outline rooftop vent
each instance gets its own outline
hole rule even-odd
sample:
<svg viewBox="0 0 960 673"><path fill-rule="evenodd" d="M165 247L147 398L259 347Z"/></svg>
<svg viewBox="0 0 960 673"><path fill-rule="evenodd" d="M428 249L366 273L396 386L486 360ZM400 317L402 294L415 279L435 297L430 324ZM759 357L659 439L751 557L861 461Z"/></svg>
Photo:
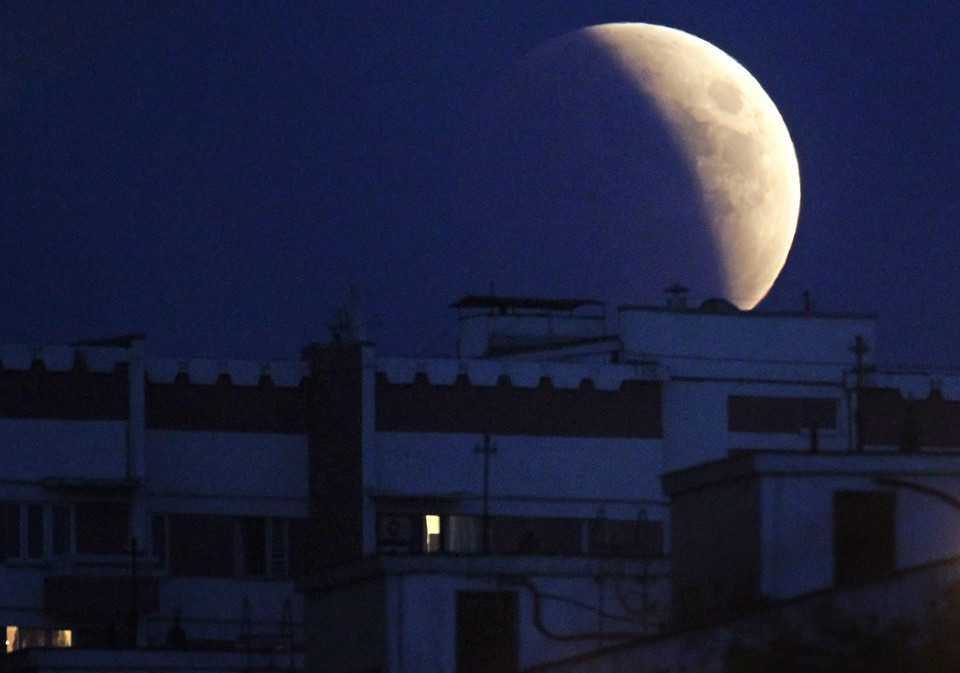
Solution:
<svg viewBox="0 0 960 673"><path fill-rule="evenodd" d="M664 291L666 298L666 306L670 308L679 309L687 308L687 301L690 289L677 282L666 288Z"/></svg>
<svg viewBox="0 0 960 673"><path fill-rule="evenodd" d="M724 314L730 314L739 313L742 311L729 301L723 298L711 298L704 301L700 306L700 310L705 313Z"/></svg>

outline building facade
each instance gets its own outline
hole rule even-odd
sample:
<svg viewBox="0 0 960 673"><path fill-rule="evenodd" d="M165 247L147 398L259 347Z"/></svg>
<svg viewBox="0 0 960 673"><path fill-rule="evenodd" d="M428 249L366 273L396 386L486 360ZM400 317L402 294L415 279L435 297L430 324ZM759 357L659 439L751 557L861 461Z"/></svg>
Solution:
<svg viewBox="0 0 960 673"><path fill-rule="evenodd" d="M314 375L331 384L322 405L320 436L311 447L312 509L318 521L336 514L337 522L317 528L324 566L305 585L310 671L435 671L441 673L520 670L638 637L651 637L674 628L668 561L671 549L668 502L659 482L662 474L726 456L732 449L847 452L858 442L858 409L876 326L871 316L743 313L719 299L693 309L683 305L621 307L613 317L596 301L472 296L457 302L461 328L458 358L443 359L379 357L373 345L358 343L325 347L312 353Z"/></svg>
<svg viewBox="0 0 960 673"><path fill-rule="evenodd" d="M733 524L765 530L747 496L735 494L718 511L744 514L710 523L709 507L673 514L661 478L742 455L856 459L862 455L950 453L960 447L960 380L934 373L880 371L872 361L876 323L871 316L743 312L718 299L693 308L676 296L665 306L624 306L612 314L598 301L471 296L456 303L461 327L457 356L441 358L383 356L349 329L304 349L299 360L270 363L146 358L138 336L55 347L0 347L0 616L7 632L6 670L34 670L123 655L143 668L278 667L357 673L516 671L584 655L640 638L662 637L683 625L694 592L686 590L714 572L692 565L671 567L683 542L702 542ZM755 562L753 576L722 579L751 588L750 600L783 598L809 589L830 575L822 564L803 567L818 578L807 585L788 572L773 575ZM803 511L802 497L780 520L791 521ZM736 532L740 552L752 537ZM923 519L928 531L949 522ZM947 543L918 558L947 552Z"/></svg>
<svg viewBox="0 0 960 673"><path fill-rule="evenodd" d="M61 346L0 346L0 622L5 630L4 670L33 669L26 652L34 647L70 648L90 664L91 652L103 652L100 665L107 666L121 650L179 650L178 665L190 666L217 651L236 658L238 670L266 650L285 666L302 666L302 600L292 581L302 568L307 516L307 416L305 366L299 361L264 363L145 359L140 335L105 341ZM68 668L73 654L58 652L58 666ZM141 655L139 667L150 670L150 657Z"/></svg>

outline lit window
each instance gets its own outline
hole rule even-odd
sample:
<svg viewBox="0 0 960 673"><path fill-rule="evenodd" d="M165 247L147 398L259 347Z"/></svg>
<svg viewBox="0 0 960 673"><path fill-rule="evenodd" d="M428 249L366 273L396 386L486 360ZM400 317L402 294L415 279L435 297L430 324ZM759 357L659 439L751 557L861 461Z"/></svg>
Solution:
<svg viewBox="0 0 960 673"><path fill-rule="evenodd" d="M442 551L441 538L441 527L440 516L436 515L425 515L425 531L426 535L425 542L425 551L428 553L434 553Z"/></svg>
<svg viewBox="0 0 960 673"><path fill-rule="evenodd" d="M50 647L72 647L72 630L52 630L50 633Z"/></svg>
<svg viewBox="0 0 960 673"><path fill-rule="evenodd" d="M14 626L6 626L5 646L6 652L33 647L72 647L72 631L59 629L25 628Z"/></svg>

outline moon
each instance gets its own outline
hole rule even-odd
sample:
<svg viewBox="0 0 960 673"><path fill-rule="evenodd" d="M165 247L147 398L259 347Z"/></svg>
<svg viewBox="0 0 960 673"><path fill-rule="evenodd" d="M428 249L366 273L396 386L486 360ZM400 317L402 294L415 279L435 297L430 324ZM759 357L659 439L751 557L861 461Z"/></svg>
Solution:
<svg viewBox="0 0 960 673"><path fill-rule="evenodd" d="M634 250L634 270L644 291L680 282L704 298L722 296L744 311L752 308L767 294L783 267L794 238L800 206L799 172L795 149L781 114L756 79L732 57L704 40L677 29L642 23L616 23L588 27L560 36L533 50L499 83L488 111L488 128L496 130L484 140L500 148L491 161L498 176L496 193L488 192L505 220L546 231L555 220L569 217L581 220L584 239L567 247L572 256L588 249L597 257L596 272ZM629 268L625 268L610 281L628 285ZM514 214L502 209L510 201L518 205ZM605 247L588 239L605 237Z"/></svg>

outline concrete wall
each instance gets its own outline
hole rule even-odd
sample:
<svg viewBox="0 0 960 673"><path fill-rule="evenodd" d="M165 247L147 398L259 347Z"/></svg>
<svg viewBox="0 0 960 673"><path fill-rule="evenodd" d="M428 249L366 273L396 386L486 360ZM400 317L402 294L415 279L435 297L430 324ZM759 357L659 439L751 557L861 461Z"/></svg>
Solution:
<svg viewBox="0 0 960 673"><path fill-rule="evenodd" d="M279 641L283 628L285 603L289 601L295 639L301 643L303 638L303 598L288 581L244 580L225 578L170 577L160 583L159 611L143 623L145 643L157 646L164 645L175 611L180 613L182 626L188 638L198 640L233 640L242 637L246 628L256 638L272 638Z"/></svg>
<svg viewBox="0 0 960 673"><path fill-rule="evenodd" d="M576 438L497 436L492 439L497 451L489 457L491 504L500 511L513 505L500 504L504 499L549 500L581 500L581 504L543 514L549 516L595 516L597 507L584 501L625 500L639 502L645 500L662 501L658 479L663 467L659 440L604 438ZM477 449L483 444L483 436L430 433L378 433L375 441L376 467L367 487L378 493L420 495L460 494L474 501L472 507L478 511L477 500L482 492L483 456ZM636 517L634 506L628 517Z"/></svg>
<svg viewBox="0 0 960 673"><path fill-rule="evenodd" d="M375 574L350 580L331 590L310 591L307 603L307 642L318 650L318 655L308 654L307 669L321 671L359 671L378 665L381 654L386 654L386 670L392 673L455 673L457 657L457 592L511 592L517 596L519 661L521 668L588 651L653 629L666 617L663 610L669 601L662 562L648 567L650 581L645 592L639 582L645 568L636 561L625 562L575 559L447 558L390 558L377 561ZM645 599L648 612L645 618L640 613Z"/></svg>
<svg viewBox="0 0 960 673"><path fill-rule="evenodd" d="M906 489L877 484L872 474L858 475L791 475L766 477L762 484L764 530L763 547L764 569L763 591L768 596L782 598L830 587L833 582L833 494L838 491L860 490L864 491L891 490L896 493L896 563L898 568L906 568L960 554L960 512L938 498ZM935 476L904 476L905 480L960 498L960 475L945 475Z"/></svg>
<svg viewBox="0 0 960 673"><path fill-rule="evenodd" d="M359 673L384 667L387 656L387 596L382 577L373 577L361 582L338 588L336 592L313 593L307 603L305 625L306 658L305 669L314 673Z"/></svg>
<svg viewBox="0 0 960 673"><path fill-rule="evenodd" d="M0 473L5 481L36 481L47 478L92 479L120 479L125 476L126 458L127 425L125 421L93 420L13 419L0 419L0 443L4 447L0 455Z"/></svg>
<svg viewBox="0 0 960 673"><path fill-rule="evenodd" d="M932 622L944 607L945 592L960 579L960 562L955 558L906 572L888 581L842 590L816 594L754 612L750 616L726 621L707 627L687 630L665 636L646 643L630 643L601 650L590 655L530 668L527 673L634 673L653 671L660 673L719 673L723 670L725 655L732 642L744 643L771 651L778 647L782 651L785 631L794 633L800 652L815 652L823 649L830 635L843 643L844 633L831 633L829 623L824 624L824 615L840 615L868 633L877 633L892 625L907 623L916 629L913 635L914 643L929 635Z"/></svg>
<svg viewBox="0 0 960 673"><path fill-rule="evenodd" d="M736 375L747 376L762 367L769 373L786 372L786 378L797 378L797 373L804 370L815 376L822 372L834 373L838 365L848 367L854 362L849 349L857 335L862 335L869 346L875 345L875 319L868 317L837 317L766 314L755 312L719 315L695 310L681 311L622 308L620 315L620 330L625 352L632 356L664 361L676 372L732 372Z"/></svg>
<svg viewBox="0 0 960 673"><path fill-rule="evenodd" d="M255 637L278 638L292 617L297 640L302 640L303 601L291 580L172 576L159 563L151 542L151 513L220 514L228 527L236 516L303 518L308 514L307 434L169 429L146 429L144 413L144 366L128 349L90 347L49 349L0 347L6 384L16 395L3 406L0 423L0 501L18 504L22 525L19 557L0 561L0 624L34 628L81 628L77 619L52 616L44 596L45 578L97 575L125 587L130 574L130 557L125 551L80 555L53 549L53 505L106 502L130 504L130 534L139 540L138 571L142 580L159 582L159 608L141 620L140 644L163 645L175 612L180 612L188 638L231 643L248 631ZM220 363L177 361L170 363L147 362L150 377L172 384L179 371L207 385L204 393L222 402L236 393L283 388L295 400L304 364ZM44 557L28 559L25 504L43 506ZM108 629L99 615L85 626ZM70 522L60 530L74 529L73 511L65 507ZM114 374L118 362L129 363L129 368ZM229 556L239 552L232 548L216 550ZM301 411L293 404L284 418ZM106 392L113 396L99 404ZM273 378L263 387L263 376ZM82 360L86 368L73 369Z"/></svg>
<svg viewBox="0 0 960 673"><path fill-rule="evenodd" d="M683 621L696 619L706 614L715 614L744 609L757 601L761 592L761 521L759 485L755 482L743 479L719 484L708 490L688 492L672 501L670 525L673 547L671 561L671 584L678 618Z"/></svg>
<svg viewBox="0 0 960 673"><path fill-rule="evenodd" d="M243 513L279 516L305 516L308 477L306 436L251 433L153 431L146 431L146 451L147 483L151 500L166 507L167 511Z"/></svg>

